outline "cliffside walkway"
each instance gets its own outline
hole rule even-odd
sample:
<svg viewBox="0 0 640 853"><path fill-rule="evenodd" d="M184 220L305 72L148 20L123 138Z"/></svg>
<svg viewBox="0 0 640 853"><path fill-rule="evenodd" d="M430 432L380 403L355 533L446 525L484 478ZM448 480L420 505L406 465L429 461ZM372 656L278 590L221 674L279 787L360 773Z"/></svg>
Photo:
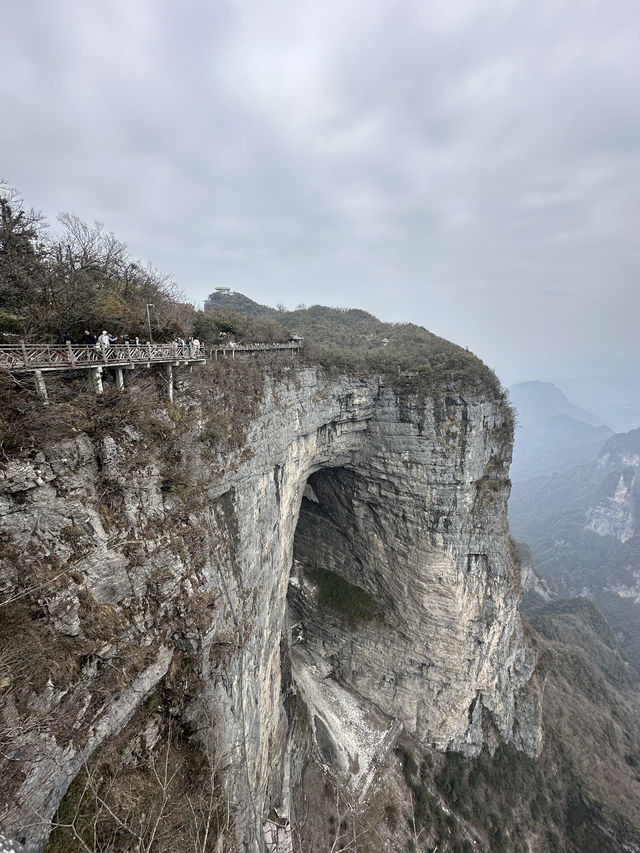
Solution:
<svg viewBox="0 0 640 853"><path fill-rule="evenodd" d="M261 343L237 344L233 342L210 347L171 343L133 345L127 342L110 346L99 343L94 346L78 346L68 342L61 344L28 344L23 341L17 344L0 345L0 368L12 373L29 373L34 374L37 392L46 401L47 393L44 378L44 372L61 372L90 370L97 394L103 393L102 372L105 367L115 368L116 384L119 390L124 390L124 371L142 367L150 368L154 365L164 365L167 376L169 397L173 400L173 367L207 363L207 349L210 358L226 357L230 352L233 359L238 352L259 353L270 350L287 350L294 351L300 349L300 342L265 344Z"/></svg>

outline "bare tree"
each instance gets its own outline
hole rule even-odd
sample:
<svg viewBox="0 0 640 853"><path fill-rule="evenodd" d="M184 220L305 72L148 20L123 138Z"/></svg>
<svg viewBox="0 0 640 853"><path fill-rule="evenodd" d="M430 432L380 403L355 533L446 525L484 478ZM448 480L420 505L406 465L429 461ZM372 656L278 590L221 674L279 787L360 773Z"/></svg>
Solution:
<svg viewBox="0 0 640 853"><path fill-rule="evenodd" d="M0 180L0 308L8 312L20 312L24 303L29 303L36 299L41 289L45 277L43 235L46 226L42 214L32 209L26 209L19 193L5 182Z"/></svg>
<svg viewBox="0 0 640 853"><path fill-rule="evenodd" d="M58 844L66 838L84 853L114 853L126 850L133 853L217 853L221 837L229 851L234 827L232 807L220 784L216 757L205 750L205 762L194 786L183 753L185 747L178 747L173 725L169 719L162 747L150 755L141 772L139 767L114 766L112 758L103 765L99 760L86 763L52 825L55 834L51 839Z"/></svg>

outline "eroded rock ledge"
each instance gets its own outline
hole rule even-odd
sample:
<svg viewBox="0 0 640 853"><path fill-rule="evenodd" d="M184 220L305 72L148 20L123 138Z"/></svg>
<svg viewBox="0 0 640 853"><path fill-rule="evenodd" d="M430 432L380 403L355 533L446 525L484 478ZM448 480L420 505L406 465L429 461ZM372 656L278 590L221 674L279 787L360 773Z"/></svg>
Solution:
<svg viewBox="0 0 640 853"><path fill-rule="evenodd" d="M0 827L32 852L43 849L59 800L90 754L125 725L159 685L170 678L174 711L187 721L192 737L215 749L232 802L244 819L233 830L243 850L261 849L264 819L273 807L295 820L295 786L308 751L314 753L359 796L372 782L400 725L428 744L472 753L501 737L534 755L540 749L539 698L531 681L534 659L523 638L518 611L519 578L509 544L506 505L512 434L511 415L502 400L475 399L444 391L433 400L396 392L375 379L327 379L307 368L277 381L266 378L263 399L241 446L223 456L203 440L202 394L195 379L184 378L175 398L188 414L181 422L170 422L172 455L168 460L166 440L152 443L131 427L93 441L81 433L10 461L0 475L0 530L5 552L0 579L8 604L0 610L5 635L0 784ZM323 582L337 577L361 593L371 609L346 611L323 593ZM353 720L329 712L332 702L348 704ZM310 728L295 725L301 702L306 704ZM380 735L367 753L367 731ZM358 735L360 708L369 725Z"/></svg>

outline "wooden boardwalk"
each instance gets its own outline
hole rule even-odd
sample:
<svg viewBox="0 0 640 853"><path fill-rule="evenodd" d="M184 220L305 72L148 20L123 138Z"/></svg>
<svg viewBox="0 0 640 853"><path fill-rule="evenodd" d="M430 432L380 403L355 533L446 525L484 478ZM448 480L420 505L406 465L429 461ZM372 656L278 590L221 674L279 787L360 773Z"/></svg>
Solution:
<svg viewBox="0 0 640 853"><path fill-rule="evenodd" d="M234 342L207 347L187 344L168 343L133 345L128 342L108 346L98 343L94 346L78 346L69 342L61 344L32 344L22 341L18 344L0 345L0 368L17 374L31 373L35 376L36 388L42 399L48 399L43 373L91 370L96 393L103 393L102 372L105 367L115 369L117 387L122 390L124 386L124 370L164 364L169 384L169 397L173 400L173 367L206 364L208 350L209 358L235 357L236 353L258 353L271 350L287 350L293 352L300 349L301 343L260 343L238 344Z"/></svg>

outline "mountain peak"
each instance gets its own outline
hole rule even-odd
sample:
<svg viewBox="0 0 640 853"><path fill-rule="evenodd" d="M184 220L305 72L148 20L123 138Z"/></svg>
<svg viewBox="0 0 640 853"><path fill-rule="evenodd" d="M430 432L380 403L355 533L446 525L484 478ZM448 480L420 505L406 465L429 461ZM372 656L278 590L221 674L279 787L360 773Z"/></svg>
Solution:
<svg viewBox="0 0 640 853"><path fill-rule="evenodd" d="M573 404L568 398L557 386L550 382L536 380L514 384L509 390L512 401L518 411L520 423L534 423L550 419L558 415L565 415L581 422L595 426L601 426L605 424L600 417Z"/></svg>

